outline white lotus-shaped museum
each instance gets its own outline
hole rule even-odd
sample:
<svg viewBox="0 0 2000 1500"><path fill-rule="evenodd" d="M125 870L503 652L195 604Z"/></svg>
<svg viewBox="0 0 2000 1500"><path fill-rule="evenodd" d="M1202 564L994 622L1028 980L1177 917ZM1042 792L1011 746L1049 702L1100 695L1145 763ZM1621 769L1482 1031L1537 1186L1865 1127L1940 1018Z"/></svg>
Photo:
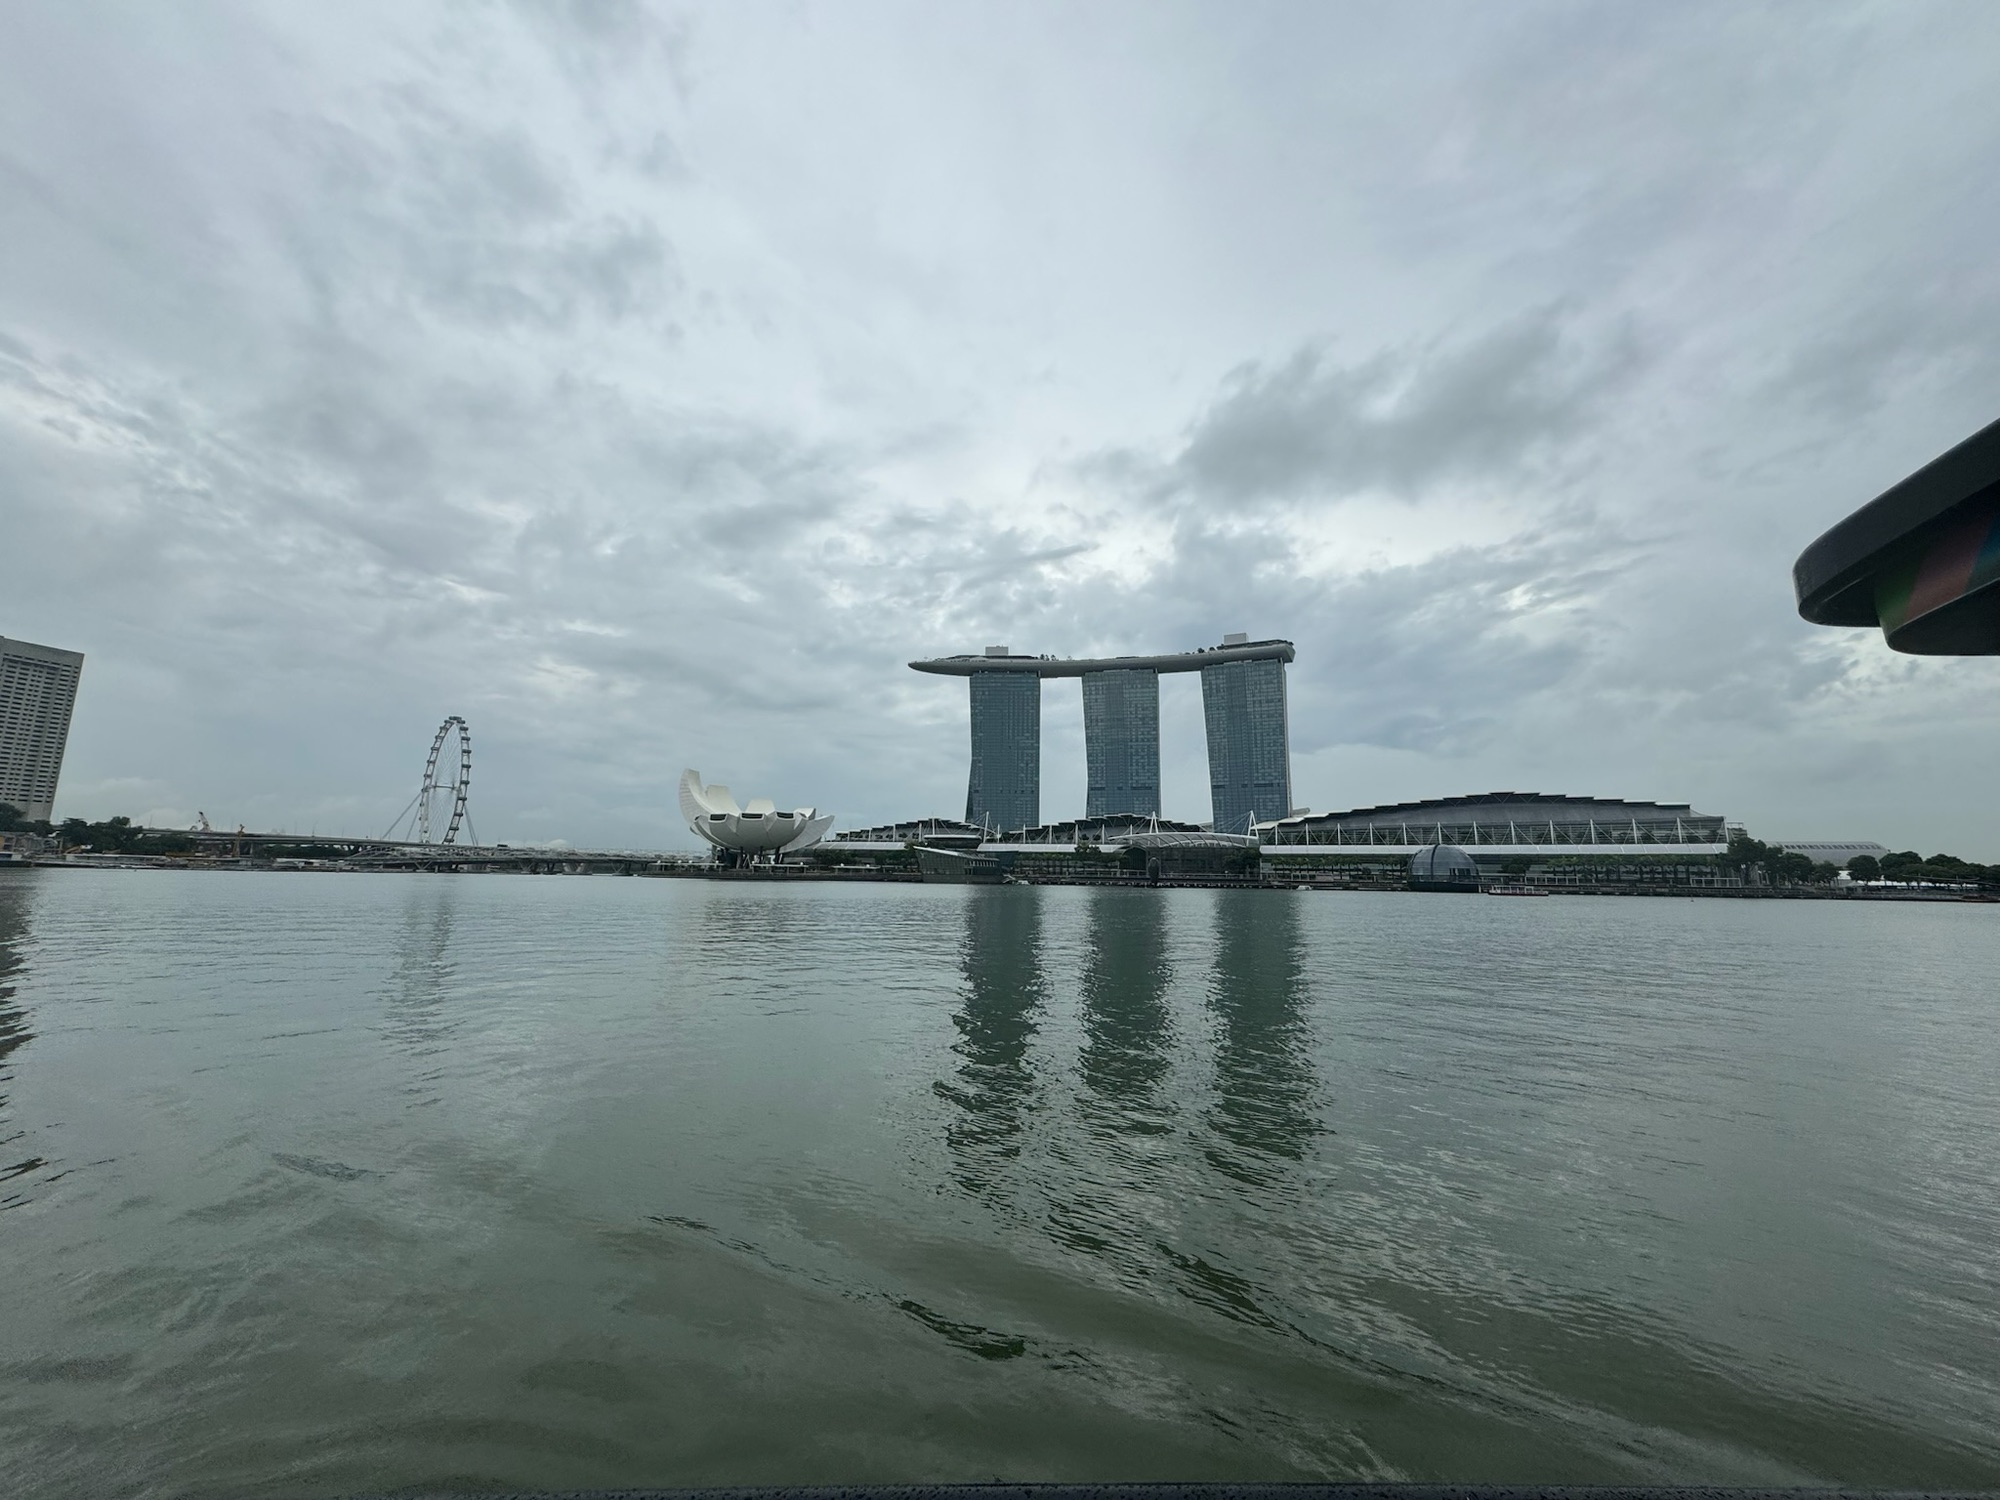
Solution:
<svg viewBox="0 0 2000 1500"><path fill-rule="evenodd" d="M795 852L819 843L834 822L833 815L816 816L813 808L779 811L769 799L752 798L746 807L739 807L727 786L703 784L698 770L685 770L679 784L679 807L693 832L717 847L741 853Z"/></svg>

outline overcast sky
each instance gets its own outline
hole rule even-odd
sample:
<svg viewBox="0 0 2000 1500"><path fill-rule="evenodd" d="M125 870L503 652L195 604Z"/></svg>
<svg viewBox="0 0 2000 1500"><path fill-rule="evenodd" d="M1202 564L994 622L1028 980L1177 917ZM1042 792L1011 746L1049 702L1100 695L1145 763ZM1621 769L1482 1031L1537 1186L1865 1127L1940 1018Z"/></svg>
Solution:
<svg viewBox="0 0 2000 1500"><path fill-rule="evenodd" d="M1295 798L1319 810L1506 788L1687 801L1769 838L1856 837L2000 860L2000 661L1900 658L1874 632L1815 629L1796 618L1789 565L1832 522L2000 413L2000 4L973 5L45 4L0 7L0 632L88 653L57 814L376 833L408 802L442 716L471 721L481 838L687 847L672 791L680 769L857 822L964 810L966 689L903 664L991 643L1061 656L1189 649L1236 630L1290 638ZM1163 679L1165 811L1208 816L1197 678ZM1045 689L1043 815L1080 813L1085 775L1076 683Z"/></svg>

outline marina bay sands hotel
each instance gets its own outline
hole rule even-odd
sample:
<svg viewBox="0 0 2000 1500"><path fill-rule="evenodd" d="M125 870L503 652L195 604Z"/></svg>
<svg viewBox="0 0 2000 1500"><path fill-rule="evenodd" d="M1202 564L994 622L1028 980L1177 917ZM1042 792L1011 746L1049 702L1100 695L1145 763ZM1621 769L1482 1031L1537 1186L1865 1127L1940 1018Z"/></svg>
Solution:
<svg viewBox="0 0 2000 1500"><path fill-rule="evenodd" d="M1220 646L1169 655L1074 659L1011 654L1006 646L989 646L980 654L910 662L916 671L969 678L971 759L965 821L1004 832L1040 824L1040 709L1043 678L1074 677L1082 679L1087 771L1087 817L1160 813L1159 674L1173 672L1201 672L1214 830L1241 835L1254 823L1283 818L1292 810L1285 667L1296 655L1291 641L1250 641L1239 633L1226 635Z"/></svg>

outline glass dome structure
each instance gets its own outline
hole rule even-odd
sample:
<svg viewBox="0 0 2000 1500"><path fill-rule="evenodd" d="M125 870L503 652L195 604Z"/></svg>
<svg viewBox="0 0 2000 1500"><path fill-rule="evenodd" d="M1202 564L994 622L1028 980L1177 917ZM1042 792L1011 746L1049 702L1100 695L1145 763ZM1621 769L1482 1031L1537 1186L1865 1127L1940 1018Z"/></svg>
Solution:
<svg viewBox="0 0 2000 1500"><path fill-rule="evenodd" d="M1419 849L1412 855L1409 865L1409 877L1412 888L1426 890L1444 889L1477 890L1480 877L1476 861L1460 847L1446 844L1430 844Z"/></svg>

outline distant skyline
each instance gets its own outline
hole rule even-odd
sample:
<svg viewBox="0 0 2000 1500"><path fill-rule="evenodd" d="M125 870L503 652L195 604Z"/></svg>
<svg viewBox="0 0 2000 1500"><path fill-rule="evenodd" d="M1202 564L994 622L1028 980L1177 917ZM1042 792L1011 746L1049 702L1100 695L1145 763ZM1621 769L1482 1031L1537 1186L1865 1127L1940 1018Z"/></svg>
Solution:
<svg viewBox="0 0 2000 1500"><path fill-rule="evenodd" d="M855 824L963 810L967 701L903 664L989 645L1080 656L1191 649L1235 630L1297 642L1289 679L1293 801L1321 810L1505 789L1687 802L1772 838L1852 838L2000 861L2000 662L1897 657L1875 632L1812 628L1794 614L1790 562L1826 526L2000 414L1998 7L1961 4L1090 5L213 4L30 5L0 11L0 634L86 652L57 815L379 833L413 794L432 733L448 713L471 723L476 826L490 840L691 848L675 802L681 767ZM1162 812L1208 815L1199 683L1160 682ZM1042 816L1075 817L1086 800L1080 691L1057 681L1043 695Z"/></svg>

